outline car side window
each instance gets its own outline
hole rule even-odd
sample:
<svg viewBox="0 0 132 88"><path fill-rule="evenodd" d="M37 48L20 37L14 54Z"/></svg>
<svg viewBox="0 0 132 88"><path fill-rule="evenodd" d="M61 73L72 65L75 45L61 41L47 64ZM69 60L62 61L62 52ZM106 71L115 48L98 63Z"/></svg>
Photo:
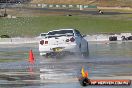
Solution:
<svg viewBox="0 0 132 88"><path fill-rule="evenodd" d="M75 35L81 37L82 37L81 33L77 30L75 30Z"/></svg>
<svg viewBox="0 0 132 88"><path fill-rule="evenodd" d="M53 31L48 33L48 35L52 35L59 34L65 34L69 33L73 34L73 30L60 30L56 31Z"/></svg>

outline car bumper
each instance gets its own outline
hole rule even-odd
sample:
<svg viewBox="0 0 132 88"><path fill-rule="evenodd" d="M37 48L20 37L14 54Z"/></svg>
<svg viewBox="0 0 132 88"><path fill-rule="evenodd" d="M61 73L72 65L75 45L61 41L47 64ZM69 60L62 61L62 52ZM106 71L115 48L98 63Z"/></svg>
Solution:
<svg viewBox="0 0 132 88"><path fill-rule="evenodd" d="M76 52L80 52L79 46L76 44L63 44L61 45L52 45L48 46L44 45L46 46L40 45L39 46L39 52L44 54L52 52L56 52L52 49L57 48L59 48L57 47L62 48L62 51L73 52L73 53Z"/></svg>

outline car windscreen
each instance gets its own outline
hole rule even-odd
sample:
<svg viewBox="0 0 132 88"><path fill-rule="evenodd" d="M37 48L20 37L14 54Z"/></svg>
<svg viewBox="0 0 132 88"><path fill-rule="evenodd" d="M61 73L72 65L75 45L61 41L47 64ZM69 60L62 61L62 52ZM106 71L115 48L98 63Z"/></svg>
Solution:
<svg viewBox="0 0 132 88"><path fill-rule="evenodd" d="M73 35L73 30L61 30L57 31L53 31L48 33L48 35Z"/></svg>

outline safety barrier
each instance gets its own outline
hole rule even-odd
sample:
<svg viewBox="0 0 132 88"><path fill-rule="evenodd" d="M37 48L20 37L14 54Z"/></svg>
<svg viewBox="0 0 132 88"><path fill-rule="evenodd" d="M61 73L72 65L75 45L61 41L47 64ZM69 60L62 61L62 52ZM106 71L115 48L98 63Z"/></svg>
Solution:
<svg viewBox="0 0 132 88"><path fill-rule="evenodd" d="M97 8L97 6L93 5L79 5L65 4L33 4L35 5L31 4L34 6L36 6L40 8Z"/></svg>
<svg viewBox="0 0 132 88"><path fill-rule="evenodd" d="M2 4L4 9L4 7L12 7L14 7L12 8L17 7L28 7L41 8L57 8L62 9L60 8L64 9L69 8L74 8L72 9L76 8L74 9L80 9L80 10L88 8L92 8L95 9L98 7L95 5L85 5L77 4L79 5L65 4L37 4L29 3L25 4L27 3L23 4L22 3L12 4L8 3L6 4Z"/></svg>

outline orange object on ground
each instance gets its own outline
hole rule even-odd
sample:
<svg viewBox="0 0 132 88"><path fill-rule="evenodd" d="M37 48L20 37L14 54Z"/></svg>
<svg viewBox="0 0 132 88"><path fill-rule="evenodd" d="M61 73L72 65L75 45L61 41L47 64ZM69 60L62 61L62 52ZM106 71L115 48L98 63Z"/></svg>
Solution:
<svg viewBox="0 0 132 88"><path fill-rule="evenodd" d="M85 77L89 78L88 77L88 71L85 72Z"/></svg>
<svg viewBox="0 0 132 88"><path fill-rule="evenodd" d="M34 64L35 60L34 62L34 56L32 50L30 50L29 53L29 62L32 64Z"/></svg>

